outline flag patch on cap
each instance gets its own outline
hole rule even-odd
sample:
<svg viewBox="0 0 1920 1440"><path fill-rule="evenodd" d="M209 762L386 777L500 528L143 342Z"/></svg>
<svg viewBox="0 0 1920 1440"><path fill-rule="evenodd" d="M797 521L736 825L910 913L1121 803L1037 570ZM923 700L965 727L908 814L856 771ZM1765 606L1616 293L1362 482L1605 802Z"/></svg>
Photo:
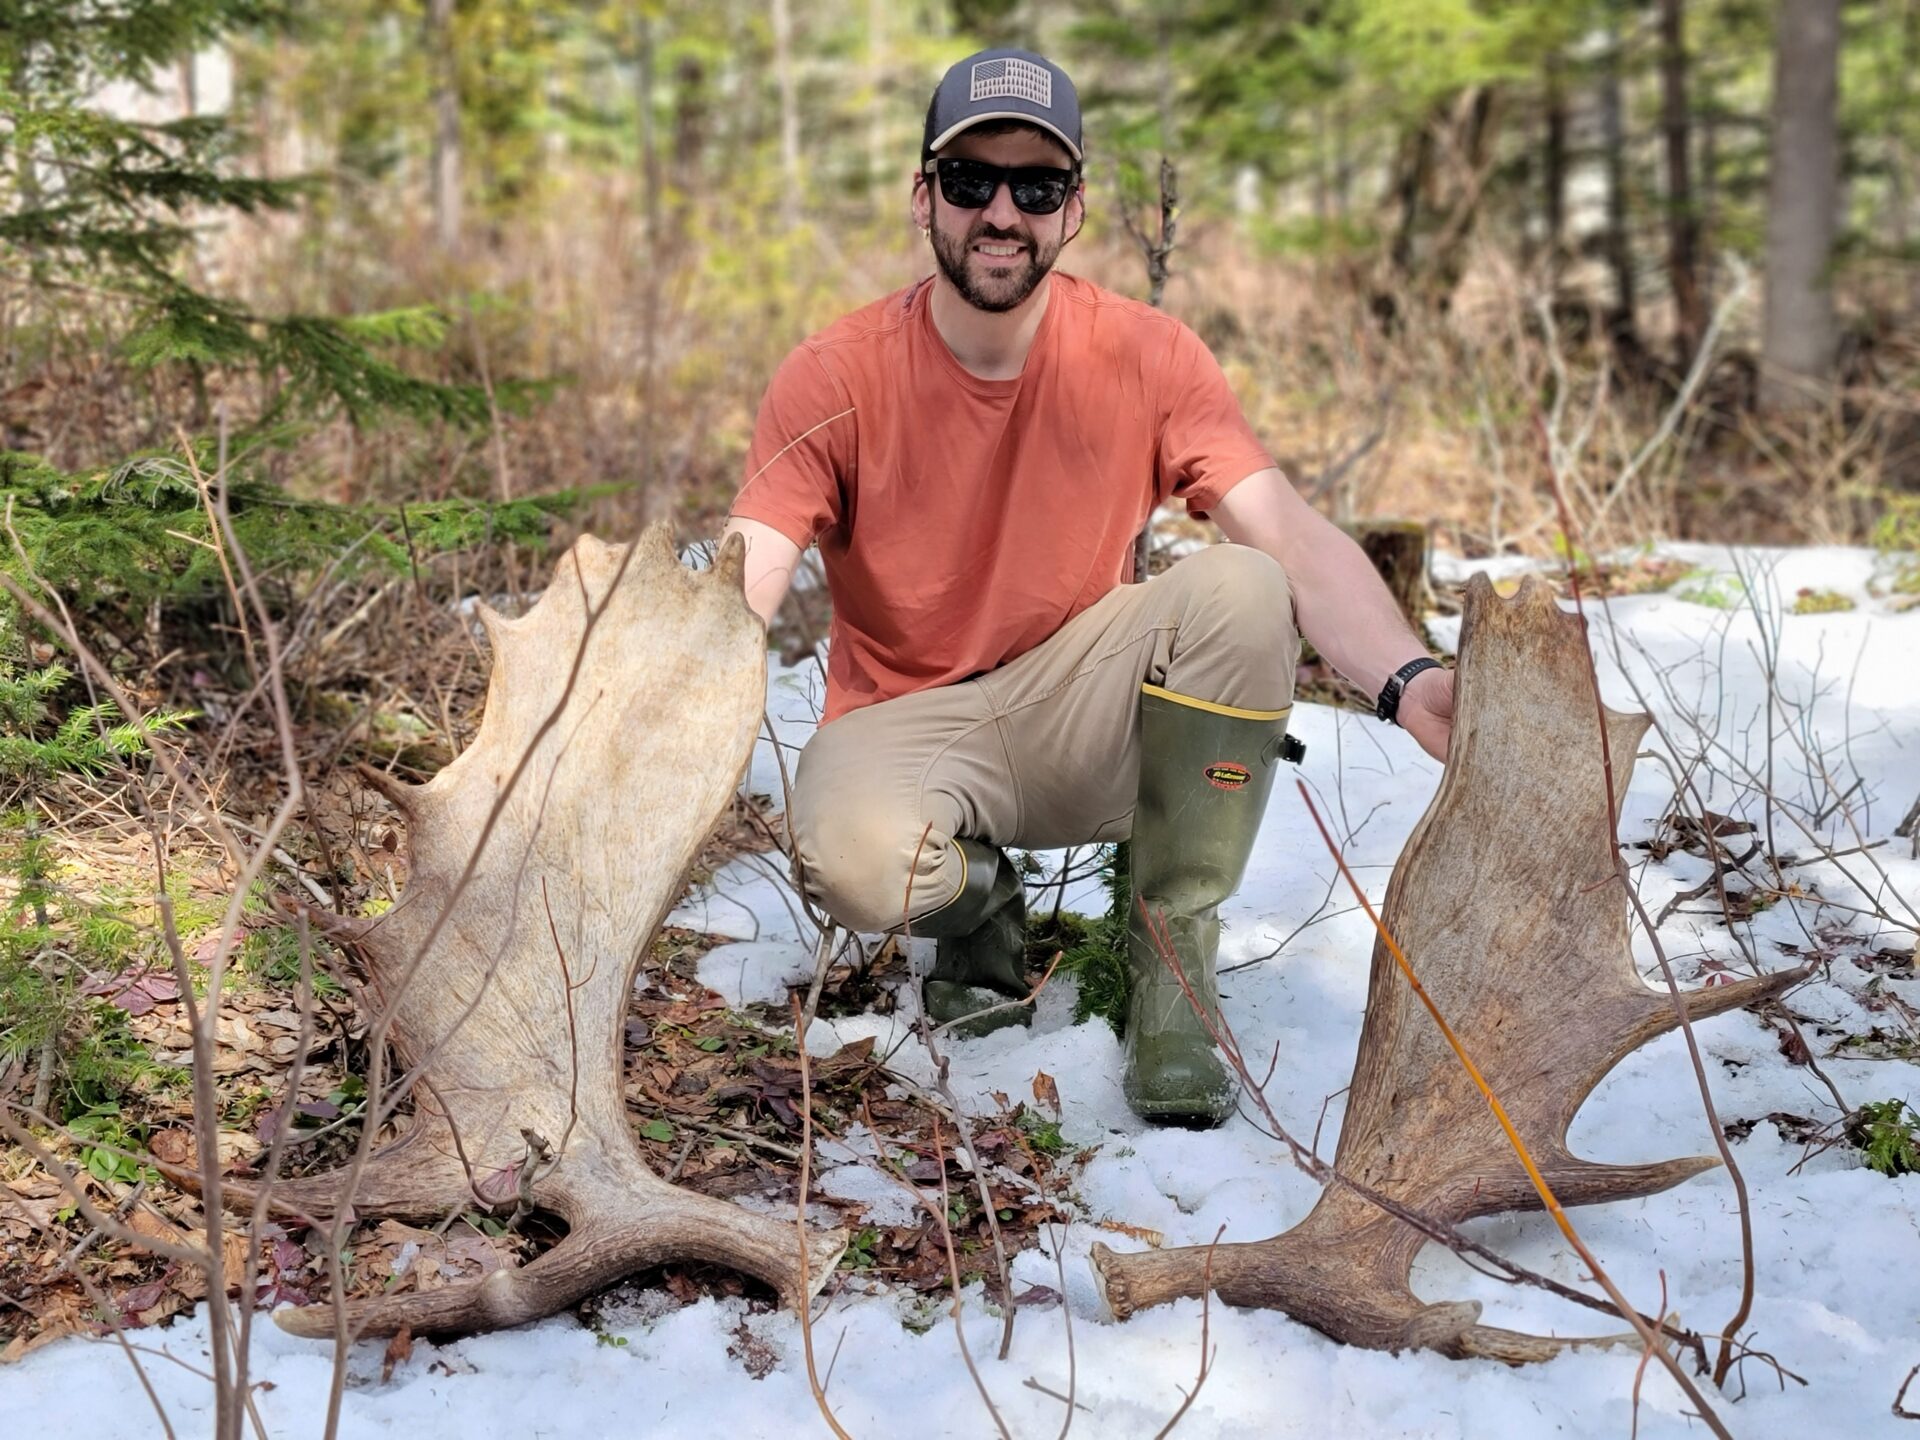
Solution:
<svg viewBox="0 0 1920 1440"><path fill-rule="evenodd" d="M975 63L971 68L969 101L975 101L1003 97L1012 97L1026 100L1047 108L1052 106L1052 75L1048 70L1029 61L1017 58L999 58Z"/></svg>

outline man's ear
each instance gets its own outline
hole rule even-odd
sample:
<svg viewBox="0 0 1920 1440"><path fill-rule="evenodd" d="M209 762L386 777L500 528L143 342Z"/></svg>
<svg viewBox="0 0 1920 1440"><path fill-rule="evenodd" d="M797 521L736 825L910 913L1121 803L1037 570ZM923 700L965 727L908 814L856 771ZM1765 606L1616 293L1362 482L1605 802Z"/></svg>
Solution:
<svg viewBox="0 0 1920 1440"><path fill-rule="evenodd" d="M910 214L915 228L926 231L932 223L932 208L931 191L924 172L915 172L913 187L910 203Z"/></svg>
<svg viewBox="0 0 1920 1440"><path fill-rule="evenodd" d="M1063 246L1077 237L1084 225L1085 219L1085 189L1084 182L1076 185L1066 204L1066 230L1062 242Z"/></svg>

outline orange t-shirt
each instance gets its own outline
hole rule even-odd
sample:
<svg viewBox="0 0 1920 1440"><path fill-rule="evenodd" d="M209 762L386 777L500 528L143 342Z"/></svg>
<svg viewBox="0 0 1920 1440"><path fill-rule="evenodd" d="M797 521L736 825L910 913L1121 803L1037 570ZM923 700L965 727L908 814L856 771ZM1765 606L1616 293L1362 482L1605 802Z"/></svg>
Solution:
<svg viewBox="0 0 1920 1440"><path fill-rule="evenodd" d="M1155 505L1175 495L1202 514L1239 480L1274 463L1253 434L1215 359L1191 329L1167 314L1056 271L1048 304L1020 377L1002 381L979 379L960 366L932 323L928 280L862 308L800 344L779 367L762 402L732 515L769 524L803 547L818 542L833 603L825 721L872 703L992 671L1042 642L1131 575L1133 540Z"/></svg>

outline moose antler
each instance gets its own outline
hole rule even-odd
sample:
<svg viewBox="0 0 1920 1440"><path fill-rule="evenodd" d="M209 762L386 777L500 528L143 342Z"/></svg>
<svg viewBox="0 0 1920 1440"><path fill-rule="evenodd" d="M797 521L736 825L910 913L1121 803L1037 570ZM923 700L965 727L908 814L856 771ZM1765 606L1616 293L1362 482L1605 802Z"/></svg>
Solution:
<svg viewBox="0 0 1920 1440"><path fill-rule="evenodd" d="M1589 1162L1570 1153L1566 1131L1587 1094L1630 1051L1679 1024L1670 996L1643 984L1631 958L1627 902L1616 887L1584 624L1558 607L1549 586L1532 577L1507 601L1480 575L1466 592L1450 759L1438 793L1410 838L1387 889L1383 920L1492 1087L1562 1205L1588 1204L1657 1193L1719 1163L1709 1156L1630 1166ZM1411 1263L1427 1237L1358 1193L1359 1186L1441 1223L1541 1204L1538 1195L1481 1097L1381 943L1376 942L1361 1040L1333 1169L1355 1185L1332 1184L1300 1225L1269 1240L1212 1248L1212 1287L1227 1303L1280 1309L1336 1339L1375 1349L1423 1348L1517 1362L1549 1358L1568 1343L1477 1324L1479 1303L1423 1303L1408 1286ZM1201 1291L1208 1250L1199 1247L1125 1255L1095 1244L1091 1258L1108 1306L1118 1315ZM1800 968L1683 994L1692 1019L1773 998L1807 973ZM1606 739L1622 796L1647 716L1606 711Z"/></svg>
<svg viewBox="0 0 1920 1440"><path fill-rule="evenodd" d="M399 904L372 922L321 917L366 951L375 1007L392 1010L391 1041L404 1069L420 1068L413 1128L369 1159L349 1191L343 1171L274 1185L273 1208L316 1219L341 1211L438 1221L454 1210L529 1203L565 1219L566 1238L525 1267L433 1291L347 1305L348 1326L362 1334L466 1332L538 1319L645 1266L685 1257L720 1262L770 1282L788 1302L804 1299L796 1227L669 1185L645 1167L629 1134L620 1078L623 1025L636 969L747 760L764 702L764 639L741 594L743 545L731 538L705 574L679 564L666 525L653 526L631 551L583 536L563 558L539 603L519 620L480 611L494 651L486 711L475 743L423 787L369 775L407 817L411 875ZM846 1240L840 1230L811 1239L808 1292L831 1275ZM275 1318L296 1335L332 1333L330 1306L283 1310ZM253 1194L236 1186L233 1203L250 1206Z"/></svg>

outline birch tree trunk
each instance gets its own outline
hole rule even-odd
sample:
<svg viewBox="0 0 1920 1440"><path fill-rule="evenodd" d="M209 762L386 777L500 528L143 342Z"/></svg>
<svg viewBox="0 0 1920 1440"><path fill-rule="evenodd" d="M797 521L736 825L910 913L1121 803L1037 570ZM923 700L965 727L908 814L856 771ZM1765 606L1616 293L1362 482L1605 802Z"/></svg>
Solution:
<svg viewBox="0 0 1920 1440"><path fill-rule="evenodd" d="M1837 118L1837 64L1840 34L1840 0L1780 0L1776 32L1771 154L1766 249L1766 286L1761 388L1762 404L1771 409L1788 409L1818 402L1834 370L1838 337L1829 270L1838 216L1840 151Z"/></svg>

